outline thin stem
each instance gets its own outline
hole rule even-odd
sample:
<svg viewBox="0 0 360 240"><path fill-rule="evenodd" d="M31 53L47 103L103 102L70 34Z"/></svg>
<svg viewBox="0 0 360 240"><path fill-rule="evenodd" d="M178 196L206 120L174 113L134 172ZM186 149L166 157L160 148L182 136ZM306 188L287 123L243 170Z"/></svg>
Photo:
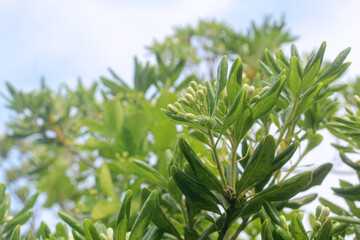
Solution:
<svg viewBox="0 0 360 240"><path fill-rule="evenodd" d="M211 147L213 155L213 156L217 166L217 168L219 172L222 184L224 189L226 189L227 184L225 175L224 170L219 159L216 147L216 145L214 140L213 131L211 130L208 131L210 138Z"/></svg>
<svg viewBox="0 0 360 240"><path fill-rule="evenodd" d="M248 216L244 218L243 219L243 220L239 227L238 228L235 233L231 238L230 240L236 240L237 237L241 232L247 225L249 218L249 216Z"/></svg>
<svg viewBox="0 0 360 240"><path fill-rule="evenodd" d="M286 174L282 180L286 179L291 173L298 165L306 154L308 152L304 151L300 156L299 158L294 165L293 164L289 170L288 170Z"/></svg>
<svg viewBox="0 0 360 240"><path fill-rule="evenodd" d="M230 184L235 191L236 188L236 177L237 163L236 154L237 148L237 144L233 144L232 142L231 151L231 167L230 180Z"/></svg>

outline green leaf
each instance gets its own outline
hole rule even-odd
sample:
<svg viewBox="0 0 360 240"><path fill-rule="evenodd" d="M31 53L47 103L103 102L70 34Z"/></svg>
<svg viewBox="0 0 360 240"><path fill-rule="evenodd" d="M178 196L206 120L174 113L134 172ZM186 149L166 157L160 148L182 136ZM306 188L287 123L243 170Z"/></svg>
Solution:
<svg viewBox="0 0 360 240"><path fill-rule="evenodd" d="M120 100L115 98L116 99L106 101L104 104L104 108L103 115L104 125L108 132L111 134L118 132L122 129L123 124L124 120L124 115L123 108L121 104Z"/></svg>
<svg viewBox="0 0 360 240"><path fill-rule="evenodd" d="M156 226L153 226L146 234L143 239L144 240L161 240L163 236L164 231L160 229Z"/></svg>
<svg viewBox="0 0 360 240"><path fill-rule="evenodd" d="M313 171L313 177L311 183L307 186L305 190L309 189L314 186L319 185L321 185L322 182L327 175L330 171L331 170L333 165L330 163L326 163L324 164L323 164Z"/></svg>
<svg viewBox="0 0 360 240"><path fill-rule="evenodd" d="M135 174L136 174L151 182L156 183L166 188L167 186L167 182L165 178L155 169L151 166L145 162L140 160L134 159L131 161L132 173Z"/></svg>
<svg viewBox="0 0 360 240"><path fill-rule="evenodd" d="M295 113L295 117L297 117L299 116L311 107L314 103L317 96L323 85L322 83L318 83L308 90L301 99L299 103Z"/></svg>
<svg viewBox="0 0 360 240"><path fill-rule="evenodd" d="M319 71L321 66L325 50L326 46L326 42L323 42L316 54L307 64L305 67L304 72L304 78L303 85L303 89L307 89L309 87L313 85L313 84L316 80L316 78L315 78Z"/></svg>
<svg viewBox="0 0 360 240"><path fill-rule="evenodd" d="M215 104L215 107L212 113L212 116L214 116L217 104L219 100L220 95L226 86L227 82L228 61L226 55L224 55L221 60L221 61L218 66L217 73L217 84Z"/></svg>
<svg viewBox="0 0 360 240"><path fill-rule="evenodd" d="M168 182L168 189L169 193L173 199L177 201L180 205L182 201L182 193L181 191L176 184L173 178L171 176Z"/></svg>
<svg viewBox="0 0 360 240"><path fill-rule="evenodd" d="M217 205L220 204L219 200L205 187L187 174L183 172L173 165L170 170L173 178L178 186L185 196L189 198L196 207L213 212L220 214L220 211Z"/></svg>
<svg viewBox="0 0 360 240"><path fill-rule="evenodd" d="M79 221L65 212L63 211L59 211L58 214L61 219L69 225L72 229L77 231L79 233L83 235L85 235L84 229L83 228Z"/></svg>
<svg viewBox="0 0 360 240"><path fill-rule="evenodd" d="M327 207L329 207L330 210L334 213L338 215L342 213L343 212L345 212L345 214L349 215L349 213L347 213L344 209L333 203L323 198L319 198L320 203Z"/></svg>
<svg viewBox="0 0 360 240"><path fill-rule="evenodd" d="M206 94L208 109L211 114L215 112L215 108L216 104L214 91L212 86L210 82L206 80L205 85L207 89L207 96Z"/></svg>
<svg viewBox="0 0 360 240"><path fill-rule="evenodd" d="M20 225L17 225L13 231L10 237L10 240L20 240Z"/></svg>
<svg viewBox="0 0 360 240"><path fill-rule="evenodd" d="M312 179L312 171L308 171L296 175L279 183L280 184L273 185L262 191L254 196L243 209L241 214L242 216L251 214L257 212L261 207L263 200L270 201L282 201L290 199L298 193L302 191L311 183Z"/></svg>
<svg viewBox="0 0 360 240"><path fill-rule="evenodd" d="M299 141L295 141L294 143L289 146L274 158L274 160L272 164L271 171L269 172L273 172L279 169L288 162L296 151L299 145Z"/></svg>
<svg viewBox="0 0 360 240"><path fill-rule="evenodd" d="M194 130L196 131L190 133L189 135L193 138L209 146L210 146L210 143L208 137L203 133L197 130Z"/></svg>
<svg viewBox="0 0 360 240"><path fill-rule="evenodd" d="M254 106L252 109L253 116L254 120L259 118L270 111L274 106L281 93L286 77L285 75L278 75L274 81L274 83L267 92L262 95L260 99Z"/></svg>
<svg viewBox="0 0 360 240"><path fill-rule="evenodd" d="M280 214L270 203L265 200L264 199L263 206L267 214L273 222L279 225L280 225Z"/></svg>
<svg viewBox="0 0 360 240"><path fill-rule="evenodd" d="M273 240L272 234L269 226L269 221L267 218L263 223L261 227L261 239L266 240Z"/></svg>
<svg viewBox="0 0 360 240"><path fill-rule="evenodd" d="M99 201L95 204L91 210L91 218L94 220L98 220L106 218L117 212L120 206L120 203L118 202L112 201L110 202L105 200L103 201Z"/></svg>
<svg viewBox="0 0 360 240"><path fill-rule="evenodd" d="M360 220L352 217L350 216L336 216L332 217L329 217L329 219L334 220L340 222L355 224L360 224Z"/></svg>
<svg viewBox="0 0 360 240"><path fill-rule="evenodd" d="M300 218L296 213L292 215L291 225L290 229L291 233L295 240L307 240L308 238L308 237L305 230Z"/></svg>
<svg viewBox="0 0 360 240"><path fill-rule="evenodd" d="M302 71L297 58L294 56L292 56L290 62L290 69L288 77L288 83L289 87L295 98L297 97L301 90L302 82L301 71Z"/></svg>
<svg viewBox="0 0 360 240"><path fill-rule="evenodd" d="M151 192L151 193L144 203L133 225L129 239L130 240L140 239L140 237L144 232L145 229L151 221L159 196L159 191L155 190Z"/></svg>
<svg viewBox="0 0 360 240"><path fill-rule="evenodd" d="M132 196L132 192L131 190L127 190L125 197L119 210L115 226L115 230L121 222L130 218L130 213ZM125 230L125 234L126 234L127 228L127 224L124 224L126 225L122 228L122 231L124 227Z"/></svg>
<svg viewBox="0 0 360 240"><path fill-rule="evenodd" d="M287 202L285 206L289 208L296 209L297 209L311 202L316 199L316 198L318 194L310 194L299 198L290 200Z"/></svg>
<svg viewBox="0 0 360 240"><path fill-rule="evenodd" d="M246 107L246 97L247 87L243 86L241 89L233 103L231 107L224 120L222 128L222 132L224 132L240 117L243 112L245 107Z"/></svg>
<svg viewBox="0 0 360 240"><path fill-rule="evenodd" d="M7 222L6 226L3 228L3 232L8 232L13 230L17 225L21 225L25 224L32 215L33 212L30 211L22 214L14 218Z"/></svg>
<svg viewBox="0 0 360 240"><path fill-rule="evenodd" d="M67 240L69 239L69 235L67 226L64 224L60 222L59 221L56 225L56 233L53 235L57 238L63 237L65 239L63 240Z"/></svg>
<svg viewBox="0 0 360 240"><path fill-rule="evenodd" d="M330 219L327 219L322 225L320 229L318 234L318 238L316 239L321 240L326 240L331 239L332 225L332 223Z"/></svg>
<svg viewBox="0 0 360 240"><path fill-rule="evenodd" d="M157 202L155 207L154 212L152 219L152 220L154 223L161 231L166 232L177 237L178 239L182 239L180 235L174 226L171 222L167 217L161 208L159 202ZM141 197L142 199L149 196L151 190L147 191L146 192L146 188L143 188L144 191L141 192Z"/></svg>
<svg viewBox="0 0 360 240"><path fill-rule="evenodd" d="M276 151L275 140L272 135L267 135L264 139L255 149L245 168L242 176L239 183L236 185L238 186L236 190L238 196L242 192L252 186L256 183L260 181L269 174L269 171L271 168L272 163L274 159L275 149Z"/></svg>
<svg viewBox="0 0 360 240"><path fill-rule="evenodd" d="M101 239L94 225L88 219L84 219L83 223L83 227L85 232L85 236L86 240L101 240Z"/></svg>
<svg viewBox="0 0 360 240"><path fill-rule="evenodd" d="M32 208L36 202L37 198L39 194L39 192L38 192L33 195L27 200L25 205L22 210L17 213L14 217L16 217L24 213L28 210Z"/></svg>
<svg viewBox="0 0 360 240"><path fill-rule="evenodd" d="M320 82L324 80L330 76L334 74L340 69L343 64L344 61L352 48L349 47L340 52L336 58L334 60L326 69L321 75L318 79L317 82Z"/></svg>
<svg viewBox="0 0 360 240"><path fill-rule="evenodd" d="M116 200L116 197L112 180L110 171L106 163L104 163L101 168L100 171L100 177L99 175L100 185L102 190L107 197L111 197L114 200Z"/></svg>
<svg viewBox="0 0 360 240"><path fill-rule="evenodd" d="M219 180L210 169L206 166L192 149L186 142L185 139L181 138L178 140L179 146L185 157L187 161L191 167L195 175L197 181L205 186L211 190L214 190L220 193L224 192L223 191L221 184Z"/></svg>
<svg viewBox="0 0 360 240"><path fill-rule="evenodd" d="M228 82L226 87L227 89L227 93L230 105L234 102L237 95L241 88L242 83L243 65L241 58L236 58L236 59L232 65L229 75L229 77Z"/></svg>
<svg viewBox="0 0 360 240"><path fill-rule="evenodd" d="M42 221L40 227L39 231L42 238L44 239L48 239L50 234L51 234L51 232L48 226L45 222Z"/></svg>
<svg viewBox="0 0 360 240"><path fill-rule="evenodd" d="M248 104L247 103L243 111L243 112L238 119L235 124L235 135L237 143L241 142L241 141L249 130L250 130L254 123L254 119L253 117L252 110Z"/></svg>
<svg viewBox="0 0 360 240"><path fill-rule="evenodd" d="M281 227L282 226L276 225L275 224L276 229L279 233L281 237L285 240L293 240L293 239L288 232Z"/></svg>
<svg viewBox="0 0 360 240"><path fill-rule="evenodd" d="M305 150L305 153L308 153L309 152L316 147L321 143L323 138L322 135L318 134L313 134L312 136L311 134L309 141Z"/></svg>
<svg viewBox="0 0 360 240"><path fill-rule="evenodd" d="M268 49L265 49L265 56L267 63L270 68L275 74L279 74L282 70L278 63L277 63L275 59L271 53Z"/></svg>
<svg viewBox="0 0 360 240"><path fill-rule="evenodd" d="M360 199L360 185L356 185L358 186L353 186L338 188L333 188L332 186L332 190L336 193L335 194L345 198L352 201L359 201Z"/></svg>
<svg viewBox="0 0 360 240"><path fill-rule="evenodd" d="M357 171L360 171L360 164L355 163L344 154L343 151L340 151L340 156L343 162L352 168Z"/></svg>

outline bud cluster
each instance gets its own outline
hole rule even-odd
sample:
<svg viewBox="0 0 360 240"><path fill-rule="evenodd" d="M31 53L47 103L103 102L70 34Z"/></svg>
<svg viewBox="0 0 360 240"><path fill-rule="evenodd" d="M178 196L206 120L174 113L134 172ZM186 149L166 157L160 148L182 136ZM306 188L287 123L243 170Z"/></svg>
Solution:
<svg viewBox="0 0 360 240"><path fill-rule="evenodd" d="M184 94L173 104L168 104L167 106L168 110L175 114L182 116L191 121L194 121L203 126L213 129L217 124L216 120L210 116L207 103L207 87L201 84L196 83L195 81L191 81L189 86Z"/></svg>
<svg viewBox="0 0 360 240"><path fill-rule="evenodd" d="M360 97L357 95L355 95L354 98L357 109L358 108L355 114L354 112L350 107L346 106L345 109L347 113L346 116L347 118L353 121L358 122L360 123Z"/></svg>

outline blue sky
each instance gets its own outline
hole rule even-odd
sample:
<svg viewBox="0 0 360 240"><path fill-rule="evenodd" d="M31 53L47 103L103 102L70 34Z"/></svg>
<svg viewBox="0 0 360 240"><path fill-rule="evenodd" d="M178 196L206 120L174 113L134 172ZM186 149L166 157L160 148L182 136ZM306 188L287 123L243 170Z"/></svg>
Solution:
<svg viewBox="0 0 360 240"><path fill-rule="evenodd" d="M319 46L325 39L328 43L326 57L332 59L344 48L351 46L352 50L348 58L353 63L345 79L360 75L360 32L358 24L360 23L360 0L335 0L305 0L301 1L281 0L277 1L271 0L264 1L256 0L249 1L241 0L188 0L176 1L154 0L150 1L140 0L129 1L101 0L0 0L0 91L4 91L5 81L9 81L19 88L26 90L37 88L43 75L46 79L48 84L54 88L64 81L72 86L79 76L87 83L94 81L101 75L107 73L107 68L111 67L130 83L133 71L133 56L146 57L145 45L149 45L155 39L162 40L167 34L171 34L173 25L195 24L200 18L213 18L224 21L235 28L245 30L249 25L251 19L260 22L265 14L271 14L276 20L284 13L290 30L300 37L297 44L300 51L309 51ZM4 107L5 101L0 98L0 133L4 132L4 122L9 119L9 113ZM320 155L324 160L333 158L335 151L323 149L313 155L317 159Z"/></svg>

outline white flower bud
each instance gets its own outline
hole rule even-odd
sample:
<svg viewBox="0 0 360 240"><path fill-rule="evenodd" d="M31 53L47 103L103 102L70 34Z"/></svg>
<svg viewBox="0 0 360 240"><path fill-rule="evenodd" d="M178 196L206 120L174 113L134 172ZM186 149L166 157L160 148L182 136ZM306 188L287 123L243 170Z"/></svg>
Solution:
<svg viewBox="0 0 360 240"><path fill-rule="evenodd" d="M330 209L327 207L325 207L322 211L322 212L319 219L320 222L324 222L326 220L330 213Z"/></svg>
<svg viewBox="0 0 360 240"><path fill-rule="evenodd" d="M205 101L205 95L203 90L197 90L196 94L197 92L197 95L201 101Z"/></svg>
<svg viewBox="0 0 360 240"><path fill-rule="evenodd" d="M179 113L179 111L176 107L171 104L168 104L167 106L168 110L175 114Z"/></svg>
<svg viewBox="0 0 360 240"><path fill-rule="evenodd" d="M195 92L193 88L192 87L188 87L187 90L187 92L191 94L191 95L195 97Z"/></svg>
<svg viewBox="0 0 360 240"><path fill-rule="evenodd" d="M186 113L185 116L187 119L192 120L196 119L196 116L194 114L190 113Z"/></svg>
<svg viewBox="0 0 360 240"><path fill-rule="evenodd" d="M194 98L190 93L186 93L185 95L185 99L190 103L188 104L192 104L195 103L195 99Z"/></svg>
<svg viewBox="0 0 360 240"><path fill-rule="evenodd" d="M198 85L195 81L191 81L190 84L191 87L195 90L197 90L199 86Z"/></svg>
<svg viewBox="0 0 360 240"><path fill-rule="evenodd" d="M318 205L316 209L316 214L315 215L317 220L319 218L322 210L322 206L320 205Z"/></svg>
<svg viewBox="0 0 360 240"><path fill-rule="evenodd" d="M246 99L249 101L251 99L255 92L255 87L254 86L250 86L247 90L246 95Z"/></svg>
<svg viewBox="0 0 360 240"><path fill-rule="evenodd" d="M259 95L261 96L269 90L271 88L269 86L265 86L260 92Z"/></svg>

